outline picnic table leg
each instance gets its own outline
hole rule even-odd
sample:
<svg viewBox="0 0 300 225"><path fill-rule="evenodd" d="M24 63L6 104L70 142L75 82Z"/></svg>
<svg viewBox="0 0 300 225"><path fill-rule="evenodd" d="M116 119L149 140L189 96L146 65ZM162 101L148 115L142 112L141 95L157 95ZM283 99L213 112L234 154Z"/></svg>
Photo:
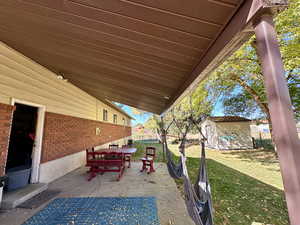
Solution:
<svg viewBox="0 0 300 225"><path fill-rule="evenodd" d="M90 174L89 178L88 176L88 181L91 181L96 175L95 171L93 170L96 168L92 167L90 169L89 175Z"/></svg>
<svg viewBox="0 0 300 225"><path fill-rule="evenodd" d="M129 159L128 162L129 162L128 167L129 169L131 166L131 155L129 155L128 158Z"/></svg>
<svg viewBox="0 0 300 225"><path fill-rule="evenodd" d="M118 176L117 181L121 181L120 180L123 174L125 169L125 165L120 167L120 172Z"/></svg>
<svg viewBox="0 0 300 225"><path fill-rule="evenodd" d="M91 168L89 168L86 172L88 175L91 171Z"/></svg>

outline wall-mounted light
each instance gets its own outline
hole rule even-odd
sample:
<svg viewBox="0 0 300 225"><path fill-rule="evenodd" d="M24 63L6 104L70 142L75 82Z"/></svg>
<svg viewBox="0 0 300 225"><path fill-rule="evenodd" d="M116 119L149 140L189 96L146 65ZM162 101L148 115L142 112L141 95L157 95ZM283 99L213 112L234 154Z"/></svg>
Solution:
<svg viewBox="0 0 300 225"><path fill-rule="evenodd" d="M101 134L101 130L98 126L96 129L96 134L97 136Z"/></svg>
<svg viewBox="0 0 300 225"><path fill-rule="evenodd" d="M58 75L57 74L57 79L67 82L68 80L69 79L65 79L62 74Z"/></svg>

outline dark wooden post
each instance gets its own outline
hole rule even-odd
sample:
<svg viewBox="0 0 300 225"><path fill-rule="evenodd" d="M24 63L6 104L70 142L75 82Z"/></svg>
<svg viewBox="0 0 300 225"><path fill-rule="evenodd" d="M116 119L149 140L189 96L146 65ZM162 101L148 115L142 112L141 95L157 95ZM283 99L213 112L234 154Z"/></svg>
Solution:
<svg viewBox="0 0 300 225"><path fill-rule="evenodd" d="M163 148L163 161L165 161L166 151L165 140L166 142L166 132L164 123L164 119L162 115L161 118L161 126L159 128L161 131L161 137Z"/></svg>
<svg viewBox="0 0 300 225"><path fill-rule="evenodd" d="M257 48L259 55L261 61L268 101L272 124L273 125L275 141L279 158L285 193L289 214L290 221L291 225L300 225L300 141L297 135L296 129L296 125L286 80L284 76L284 70L272 17L271 15L262 15L254 27L257 40Z"/></svg>

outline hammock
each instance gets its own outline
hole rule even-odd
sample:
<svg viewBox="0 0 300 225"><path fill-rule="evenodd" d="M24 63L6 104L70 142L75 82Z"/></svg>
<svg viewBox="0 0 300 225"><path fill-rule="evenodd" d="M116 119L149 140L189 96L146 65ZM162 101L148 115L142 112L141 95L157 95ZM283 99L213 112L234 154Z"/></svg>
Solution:
<svg viewBox="0 0 300 225"><path fill-rule="evenodd" d="M184 183L185 200L188 212L191 217L196 225L213 225L213 212L211 196L210 187L206 170L205 145L204 143L205 139L201 131L201 129L194 120L190 117L190 121L195 125L202 136L201 143L201 154L200 165L197 180L195 185L193 186L189 178L189 177L186 165L185 146L186 136L190 127L190 123L186 128L185 132L183 133L182 140L180 146L180 159L178 162L174 162L171 152L168 147L166 138L167 130L162 129L162 135L163 147L166 152L167 160L167 165L169 173L174 179L183 179Z"/></svg>
<svg viewBox="0 0 300 225"><path fill-rule="evenodd" d="M163 134L162 138L163 142L163 148L166 152L167 160L167 165L170 176L175 179L179 179L183 176L183 172L182 161L181 159L177 163L173 161L173 156L171 152L168 147L166 138L167 130L165 130L161 133ZM182 132L182 139L179 149L180 147L180 152L182 152L184 156L185 147L184 149L185 144L186 136L189 129L189 125L187 128L186 126L186 130L183 134ZM179 157L181 158L181 156Z"/></svg>
<svg viewBox="0 0 300 225"><path fill-rule="evenodd" d="M168 148L167 144L165 141L165 145L167 160L167 165L170 176L175 179L179 179L183 176L183 172L182 161L181 158L178 163L175 163L172 158L172 154Z"/></svg>

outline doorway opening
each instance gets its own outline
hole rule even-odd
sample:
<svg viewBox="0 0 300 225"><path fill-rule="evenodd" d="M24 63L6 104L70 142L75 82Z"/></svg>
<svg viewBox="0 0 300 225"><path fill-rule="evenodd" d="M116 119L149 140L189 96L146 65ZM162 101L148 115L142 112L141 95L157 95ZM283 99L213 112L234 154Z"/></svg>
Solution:
<svg viewBox="0 0 300 225"><path fill-rule="evenodd" d="M6 174L14 174L19 171L26 171L27 177L25 183L28 184L30 179L30 175L32 164L33 150L35 146L35 141L37 124L38 114L38 108L31 106L18 103L15 103L15 108L13 116L11 131L9 143L8 153L6 165ZM13 185L12 189L16 188ZM24 172L22 176L25 176Z"/></svg>

